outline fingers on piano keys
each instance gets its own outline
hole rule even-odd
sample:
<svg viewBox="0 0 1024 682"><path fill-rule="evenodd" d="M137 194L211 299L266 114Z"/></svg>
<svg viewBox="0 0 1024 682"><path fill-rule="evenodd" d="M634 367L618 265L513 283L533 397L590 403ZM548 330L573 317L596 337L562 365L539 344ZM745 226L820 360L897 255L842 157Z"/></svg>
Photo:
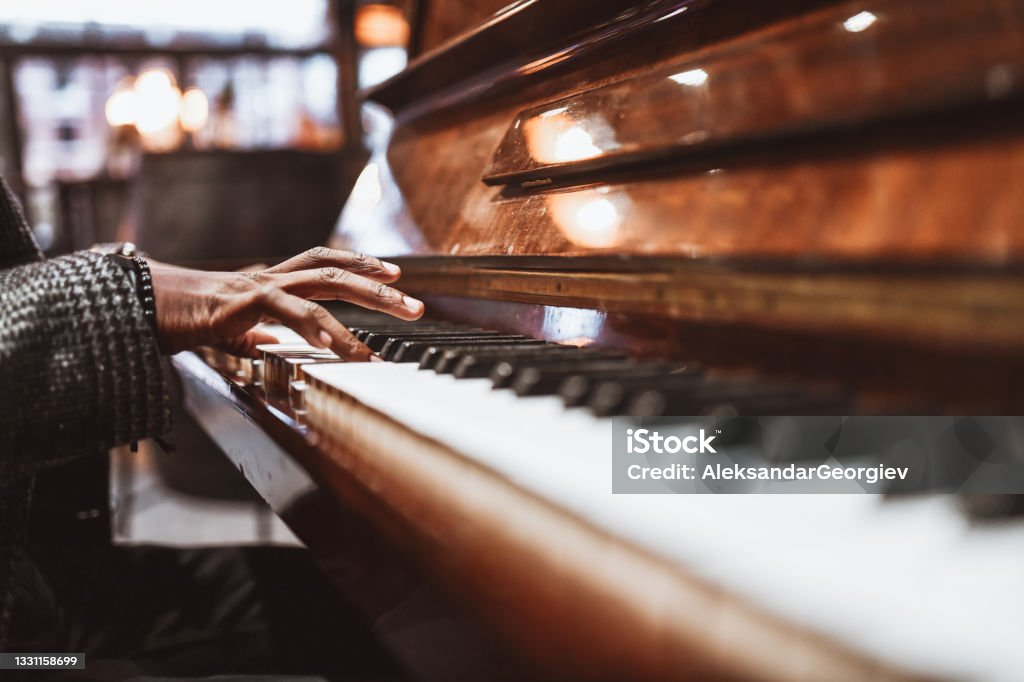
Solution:
<svg viewBox="0 0 1024 682"><path fill-rule="evenodd" d="M356 310L340 317L352 333L385 361L410 364L458 379L490 379L495 389L510 389L518 396L559 396L567 407L585 407L598 416L631 415L645 417L678 415L785 414L845 413L851 409L849 397L838 389L820 390L753 377L725 376L707 372L696 363L657 360L640 362L615 351L558 344L525 336L431 320L404 322ZM252 363L247 379L263 389L268 399L300 409L311 385L303 367L341 361L335 354L303 344L272 344L259 347L263 358Z"/></svg>

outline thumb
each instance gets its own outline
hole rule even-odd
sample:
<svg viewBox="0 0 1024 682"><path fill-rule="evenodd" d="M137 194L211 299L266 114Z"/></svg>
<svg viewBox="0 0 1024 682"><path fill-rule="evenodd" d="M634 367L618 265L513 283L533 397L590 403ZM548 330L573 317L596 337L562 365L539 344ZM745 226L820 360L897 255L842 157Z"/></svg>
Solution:
<svg viewBox="0 0 1024 682"><path fill-rule="evenodd" d="M253 329L246 332L240 336L230 340L221 345L222 349L236 356L254 358L259 358L259 353L256 346L263 344L271 344L278 343L278 339L272 335L263 331Z"/></svg>

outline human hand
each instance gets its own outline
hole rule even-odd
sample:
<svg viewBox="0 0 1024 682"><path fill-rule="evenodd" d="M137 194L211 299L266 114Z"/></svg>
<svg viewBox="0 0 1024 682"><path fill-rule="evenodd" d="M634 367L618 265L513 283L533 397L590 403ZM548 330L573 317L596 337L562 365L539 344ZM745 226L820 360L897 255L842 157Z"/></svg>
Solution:
<svg viewBox="0 0 1024 682"><path fill-rule="evenodd" d="M276 320L294 330L315 347L328 348L347 360L366 361L373 354L315 300L342 300L387 313L404 320L417 320L424 312L424 304L387 285L401 277L399 267L365 255L317 247L273 267L251 272L208 272L177 267L150 261L157 312L157 337L162 351L171 353L206 345L217 347L237 355L255 357L257 344L277 342L274 337L252 328L261 321Z"/></svg>

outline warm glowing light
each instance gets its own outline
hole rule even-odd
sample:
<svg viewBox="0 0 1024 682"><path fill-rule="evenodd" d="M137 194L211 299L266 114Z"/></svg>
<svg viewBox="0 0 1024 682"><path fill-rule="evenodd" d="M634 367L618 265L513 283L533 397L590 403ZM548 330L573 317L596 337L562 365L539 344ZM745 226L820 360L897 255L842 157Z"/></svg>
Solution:
<svg viewBox="0 0 1024 682"><path fill-rule="evenodd" d="M135 85L135 90L141 94L159 92L163 92L175 87L175 81L173 75L165 69L159 68L151 68L141 73L136 80Z"/></svg>
<svg viewBox="0 0 1024 682"><path fill-rule="evenodd" d="M693 87L698 87L704 85L708 79L708 74L705 70L697 68L678 73L669 77L669 79L682 85Z"/></svg>
<svg viewBox="0 0 1024 682"><path fill-rule="evenodd" d="M553 193L545 197L553 222L572 243L591 248L608 248L618 245L622 238L621 226L623 222L622 209L628 205L628 200L620 195L613 196L606 191L607 187L593 191Z"/></svg>
<svg viewBox="0 0 1024 682"><path fill-rule="evenodd" d="M134 91L126 87L117 89L108 99L105 106L105 114L108 124L112 127L118 127L132 125L136 122L137 104L137 97Z"/></svg>
<svg viewBox="0 0 1024 682"><path fill-rule="evenodd" d="M602 150L595 145L591 136L582 127L574 126L558 135L555 144L555 157L556 161L564 162L575 161L596 157L602 155Z"/></svg>
<svg viewBox="0 0 1024 682"><path fill-rule="evenodd" d="M153 95L144 97L138 97L138 110L136 125L140 133L146 134L158 132L174 125L178 118L179 98L177 91L172 90L157 96Z"/></svg>
<svg viewBox="0 0 1024 682"><path fill-rule="evenodd" d="M593 115L579 120L565 107L558 107L525 119L523 126L523 134L531 156L540 163L568 163L595 158L614 151L619 146L615 138L615 131L600 115Z"/></svg>
<svg viewBox="0 0 1024 682"><path fill-rule="evenodd" d="M134 89L136 97L136 116L135 125L141 134L156 134L176 124L178 120L181 96L172 75L164 69L149 69L141 74L136 80Z"/></svg>
<svg viewBox="0 0 1024 682"><path fill-rule="evenodd" d="M209 107L208 98L200 88L189 88L182 96L180 104L179 116L182 129L188 132L195 132L203 128L207 122L209 114Z"/></svg>
<svg viewBox="0 0 1024 682"><path fill-rule="evenodd" d="M844 28L849 32L854 33L864 31L877 21L877 16L871 12L863 11L845 20L843 24Z"/></svg>
<svg viewBox="0 0 1024 682"><path fill-rule="evenodd" d="M357 41L361 46L370 48L391 47L406 47L409 37L409 24L400 8L392 5L380 4L370 4L362 6L357 10L355 20L355 36Z"/></svg>
<svg viewBox="0 0 1024 682"><path fill-rule="evenodd" d="M618 213L614 205L607 199L595 199L583 204L576 210L576 222L584 232L595 235L604 235L617 226L619 219Z"/></svg>

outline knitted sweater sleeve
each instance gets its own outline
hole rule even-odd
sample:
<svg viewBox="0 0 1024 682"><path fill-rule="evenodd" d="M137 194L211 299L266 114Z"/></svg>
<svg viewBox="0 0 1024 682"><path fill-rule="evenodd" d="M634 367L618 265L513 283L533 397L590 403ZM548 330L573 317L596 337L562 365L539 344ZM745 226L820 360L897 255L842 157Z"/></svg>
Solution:
<svg viewBox="0 0 1024 682"><path fill-rule="evenodd" d="M7 475L29 474L43 463L165 433L169 428L169 405L155 337L128 276L106 257L91 253L78 253L63 257L0 270L0 458Z"/></svg>
<svg viewBox="0 0 1024 682"><path fill-rule="evenodd" d="M106 257L91 253L79 253L0 270L0 473L6 481L30 474L45 463L168 432L170 424L168 399L155 336L145 317L129 277Z"/></svg>
<svg viewBox="0 0 1024 682"><path fill-rule="evenodd" d="M5 180L0 176L0 268L5 268L17 264L42 260L43 256L33 238L31 232L22 212L21 208Z"/></svg>

